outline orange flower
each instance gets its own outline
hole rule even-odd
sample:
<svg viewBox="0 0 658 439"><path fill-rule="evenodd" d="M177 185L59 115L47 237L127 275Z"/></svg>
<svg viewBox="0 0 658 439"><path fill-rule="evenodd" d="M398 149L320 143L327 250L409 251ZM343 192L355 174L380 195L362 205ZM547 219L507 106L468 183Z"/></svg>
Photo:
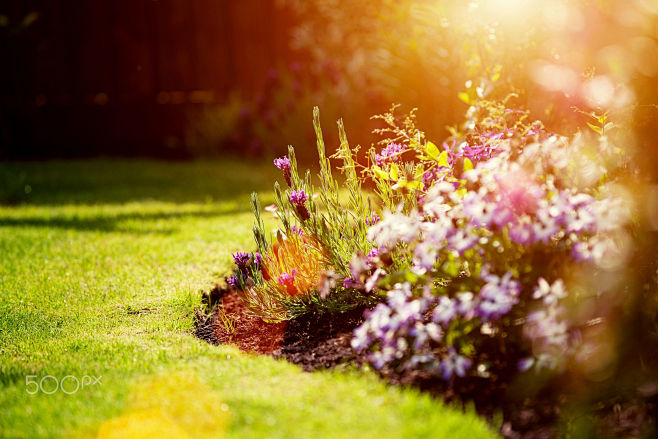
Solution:
<svg viewBox="0 0 658 439"><path fill-rule="evenodd" d="M294 296L301 294L308 294L316 289L322 274L327 268L325 253L319 242L313 238L292 234L286 239L273 244L271 253L265 257L262 266L263 278L275 289L283 294Z"/></svg>

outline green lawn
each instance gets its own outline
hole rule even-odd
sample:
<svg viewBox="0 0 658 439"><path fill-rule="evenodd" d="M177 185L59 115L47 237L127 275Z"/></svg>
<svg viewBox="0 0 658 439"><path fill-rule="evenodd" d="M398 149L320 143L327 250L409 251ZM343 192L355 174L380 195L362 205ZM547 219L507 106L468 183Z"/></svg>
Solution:
<svg viewBox="0 0 658 439"><path fill-rule="evenodd" d="M370 372L326 372L309 374L292 365L266 357L241 354L234 348L212 346L193 338L193 309L200 304L200 294L229 270L233 250L252 248L249 192L257 190L271 200L270 186L278 174L272 166L251 164L239 161L182 163L139 161L92 160L0 164L0 199L14 204L0 205L0 437L96 437L101 427L101 437L130 437L129 430L136 423L145 429L167 428L171 437L217 437L218 430L233 438L307 438L318 437L401 438L422 437L469 438L496 437L478 417L451 409L414 391L384 386ZM75 390L75 379L102 377L99 383ZM28 393L36 386L25 381L42 380L44 392ZM65 379L65 391L54 391L55 381Z"/></svg>

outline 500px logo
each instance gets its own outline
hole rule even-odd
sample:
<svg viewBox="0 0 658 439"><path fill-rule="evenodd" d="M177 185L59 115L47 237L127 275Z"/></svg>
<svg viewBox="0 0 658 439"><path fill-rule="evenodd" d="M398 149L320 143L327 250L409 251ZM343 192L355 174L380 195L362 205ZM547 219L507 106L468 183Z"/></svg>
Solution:
<svg viewBox="0 0 658 439"><path fill-rule="evenodd" d="M27 393L32 395L41 392L47 394L52 394L60 390L67 394L72 394L86 387L97 385L101 385L102 376L95 377L86 375L79 379L73 375L68 375L59 380L57 377L50 375L43 376L39 381L37 375L26 375L26 389Z"/></svg>

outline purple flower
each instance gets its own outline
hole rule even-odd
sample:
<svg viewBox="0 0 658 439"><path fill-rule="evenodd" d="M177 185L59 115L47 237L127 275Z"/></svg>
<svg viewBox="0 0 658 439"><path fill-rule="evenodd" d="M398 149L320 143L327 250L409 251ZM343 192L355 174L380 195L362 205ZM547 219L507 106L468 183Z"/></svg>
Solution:
<svg viewBox="0 0 658 439"><path fill-rule="evenodd" d="M296 206L303 205L307 201L308 197L304 190L292 190L289 197L290 202Z"/></svg>
<svg viewBox="0 0 658 439"><path fill-rule="evenodd" d="M450 348L448 354L441 362L440 368L443 380L448 380L455 376L464 377L472 364L471 360L455 353L454 349Z"/></svg>
<svg viewBox="0 0 658 439"><path fill-rule="evenodd" d="M399 161L401 155L404 151L404 146L402 145L391 142L390 144L383 149L380 153L375 155L375 160L377 165L380 166L388 162L395 162Z"/></svg>
<svg viewBox="0 0 658 439"><path fill-rule="evenodd" d="M307 194L302 190L292 190L289 196L289 200L294 206L298 214L302 221L304 221L310 218L310 214L305 204L308 198Z"/></svg>
<svg viewBox="0 0 658 439"><path fill-rule="evenodd" d="M521 245L525 246L529 246L535 243L533 231L533 226L531 220L528 216L525 216L516 221L510 224L508 229L510 238L513 241Z"/></svg>
<svg viewBox="0 0 658 439"><path fill-rule="evenodd" d="M245 252L236 252L236 253L232 255L235 263L238 267L242 270L247 268L250 262L251 257L249 253Z"/></svg>
<svg viewBox="0 0 658 439"><path fill-rule="evenodd" d="M598 263L603 260L605 254L614 244L608 239L603 239L596 237L594 237L585 242L579 241L574 244L571 251L571 257L577 262L594 262Z"/></svg>
<svg viewBox="0 0 658 439"><path fill-rule="evenodd" d="M391 314L392 310L386 304L380 303L372 310L365 313L367 320L366 322L377 337L381 337L388 329L391 318Z"/></svg>
<svg viewBox="0 0 658 439"><path fill-rule="evenodd" d="M348 277L344 279L343 284L344 288L349 289L357 288L360 284L359 282L354 279L350 277Z"/></svg>
<svg viewBox="0 0 658 439"><path fill-rule="evenodd" d="M447 168L443 166L439 166L441 167L436 167L427 171L423 175L422 180L423 188L426 192L436 181L442 181L443 177L442 172Z"/></svg>
<svg viewBox="0 0 658 439"><path fill-rule="evenodd" d="M291 166L289 158L286 156L282 156L284 157L274 159L274 165L282 171L287 184L291 187Z"/></svg>
<svg viewBox="0 0 658 439"><path fill-rule="evenodd" d="M373 274L366 280L365 285L366 292L369 292L375 289L379 281L386 273L385 271L380 268L377 268Z"/></svg>
<svg viewBox="0 0 658 439"><path fill-rule="evenodd" d="M377 223L382 219L375 213L373 213L371 217L366 217L365 222L366 225L369 226L375 225Z"/></svg>
<svg viewBox="0 0 658 439"><path fill-rule="evenodd" d="M277 280L279 284L283 285L287 285L291 283L294 279L297 273L297 270L293 269L289 275L289 273L285 273L281 274Z"/></svg>
<svg viewBox="0 0 658 439"><path fill-rule="evenodd" d="M496 204L488 201L477 192L468 192L463 199L463 212L465 217L470 219L470 223L475 226L489 228L494 218L496 211Z"/></svg>
<svg viewBox="0 0 658 439"><path fill-rule="evenodd" d="M367 256L367 258L370 262L371 261L377 257L378 257L381 252L381 249L376 247L375 247L371 249Z"/></svg>
<svg viewBox="0 0 658 439"><path fill-rule="evenodd" d="M473 228L467 228L466 230L462 229L458 229L453 235L448 238L448 246L456 251L461 255L467 250L473 247L477 242L479 238L474 232Z"/></svg>
<svg viewBox="0 0 658 439"><path fill-rule="evenodd" d="M239 280L237 276L233 275L229 277L226 280L229 286L233 288L239 288Z"/></svg>
<svg viewBox="0 0 658 439"><path fill-rule="evenodd" d="M299 292L294 284L295 277L297 274L297 270L293 269L290 273L283 273L278 277L277 282L281 285L286 287L286 291L292 296L296 295Z"/></svg>
<svg viewBox="0 0 658 439"><path fill-rule="evenodd" d="M432 340L436 341L440 341L443 335L443 331L441 329L437 324L433 323L427 323L429 324L425 325L425 330L428 335Z"/></svg>
<svg viewBox="0 0 658 439"><path fill-rule="evenodd" d="M457 312L457 308L454 301L449 298L445 296L441 296L439 300L437 305L433 311L432 316L432 321L446 326L450 323L455 316Z"/></svg>
<svg viewBox="0 0 658 439"><path fill-rule="evenodd" d="M477 313L484 321L489 320L496 319L508 313L514 305L518 303L521 288L518 281L511 279L512 273L508 272L501 278L492 274L488 274L484 276L485 284L481 289L479 294L481 301L478 305L477 309Z"/></svg>
<svg viewBox="0 0 658 439"><path fill-rule="evenodd" d="M260 267L262 264L262 257L259 252L254 252L253 255L253 263L258 267Z"/></svg>
<svg viewBox="0 0 658 439"><path fill-rule="evenodd" d="M373 365L376 370L382 369L387 363L391 362L394 358L395 348L385 348L385 350L372 352L368 357L369 360Z"/></svg>
<svg viewBox="0 0 658 439"><path fill-rule="evenodd" d="M534 358L529 357L531 358L525 358L519 361L518 364L518 370L522 372L526 371L532 367L535 361Z"/></svg>
<svg viewBox="0 0 658 439"><path fill-rule="evenodd" d="M302 237L304 236L303 230L300 228L293 225L291 229L292 233L296 234L297 236Z"/></svg>
<svg viewBox="0 0 658 439"><path fill-rule="evenodd" d="M387 293L388 300L387 301L388 305L394 310L396 310L405 306L407 302L412 296L410 288L410 284L407 282L403 284L396 284L392 290Z"/></svg>
<svg viewBox="0 0 658 439"><path fill-rule="evenodd" d="M475 312L475 307L476 303L474 294L471 292L462 292L457 295L458 302L457 307L457 312L463 316L468 319L472 318Z"/></svg>

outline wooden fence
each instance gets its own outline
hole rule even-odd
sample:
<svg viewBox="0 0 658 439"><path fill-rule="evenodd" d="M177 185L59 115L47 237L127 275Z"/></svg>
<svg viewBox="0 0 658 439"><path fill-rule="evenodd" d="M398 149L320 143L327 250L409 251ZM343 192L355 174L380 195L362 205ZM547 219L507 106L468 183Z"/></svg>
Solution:
<svg viewBox="0 0 658 439"><path fill-rule="evenodd" d="M290 15L271 0L5 0L0 5L0 58L4 66L0 71L0 154L12 157L55 155L136 154L177 155L174 139L182 136L190 110L224 100L230 91L238 89L248 92L256 90L269 69L279 66L290 58L289 42Z"/></svg>

